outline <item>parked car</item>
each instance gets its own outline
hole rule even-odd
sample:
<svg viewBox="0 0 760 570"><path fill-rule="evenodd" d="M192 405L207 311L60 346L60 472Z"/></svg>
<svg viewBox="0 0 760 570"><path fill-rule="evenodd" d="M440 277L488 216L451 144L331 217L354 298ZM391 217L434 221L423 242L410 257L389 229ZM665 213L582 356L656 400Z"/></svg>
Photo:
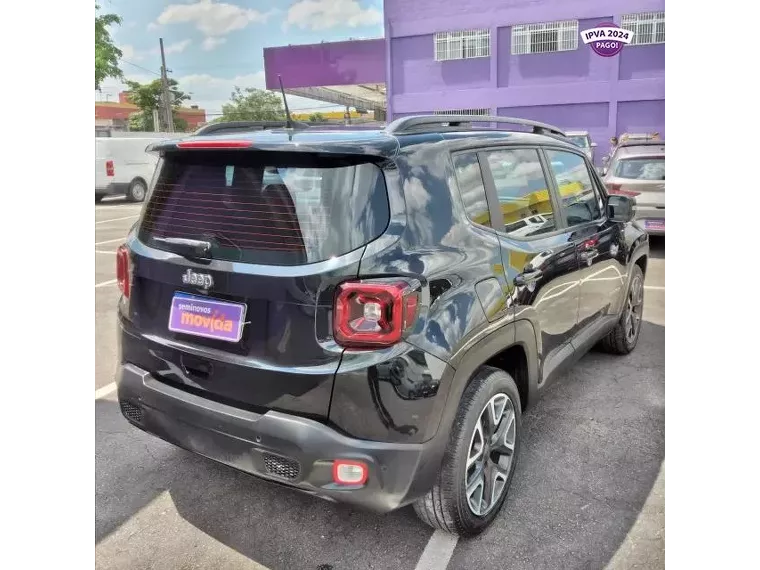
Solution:
<svg viewBox="0 0 760 570"><path fill-rule="evenodd" d="M604 174L604 182L610 194L624 195L635 198L636 207L635 219L641 222L648 233L654 235L665 235L665 141L655 140L628 140L618 146Z"/></svg>
<svg viewBox="0 0 760 570"><path fill-rule="evenodd" d="M95 190L95 201L100 202L105 196L114 195L121 195L133 202L142 202L147 194L148 186L156 167L157 157L146 152L146 148L151 144L156 142L156 138L132 138L96 137L96 146L95 169L96 173Z"/></svg>
<svg viewBox="0 0 760 570"><path fill-rule="evenodd" d="M614 136L614 139L618 141L603 158L602 161L603 168L609 165L609 162L616 150L618 146L626 144L632 144L637 142L658 141L662 143L661 135L657 132L650 133L622 133L619 138Z"/></svg>
<svg viewBox="0 0 760 570"><path fill-rule="evenodd" d="M118 310L118 398L122 414L132 425L183 448L248 473L322 498L386 512L412 504L423 522L448 532L472 536L487 527L502 509L521 451L523 413L584 353L597 344L613 354L630 354L639 340L649 245L646 233L633 223L633 200L623 195L609 196L586 154L550 125L503 117L486 118L503 129L471 128L484 117L432 115L400 118L381 131L326 131L281 129L195 137L158 143L150 150L160 155L157 175L140 219L117 252ZM532 132L513 131L505 138L503 128L513 124L531 126Z"/></svg>
<svg viewBox="0 0 760 570"><path fill-rule="evenodd" d="M567 131L567 137L572 143L581 148L582 148L593 164L594 160L594 150L597 146L597 144L591 140L589 133L586 131Z"/></svg>

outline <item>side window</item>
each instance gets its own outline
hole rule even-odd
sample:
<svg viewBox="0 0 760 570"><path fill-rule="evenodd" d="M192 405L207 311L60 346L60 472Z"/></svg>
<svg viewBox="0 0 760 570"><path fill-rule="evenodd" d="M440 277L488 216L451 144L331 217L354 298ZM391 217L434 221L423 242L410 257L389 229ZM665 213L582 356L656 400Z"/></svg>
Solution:
<svg viewBox="0 0 760 570"><path fill-rule="evenodd" d="M462 153L454 155L453 160L458 184L467 215L473 222L491 228L491 222L480 165L476 153Z"/></svg>
<svg viewBox="0 0 760 570"><path fill-rule="evenodd" d="M602 218L601 199L593 184L585 160L580 156L571 152L548 150L547 156L551 165L551 169L556 181L560 196L560 201L568 226L574 226Z"/></svg>
<svg viewBox="0 0 760 570"><path fill-rule="evenodd" d="M556 227L550 195L537 150L531 149L510 149L484 152L492 174L500 208L503 213L506 233L511 237L526 238L554 231Z"/></svg>

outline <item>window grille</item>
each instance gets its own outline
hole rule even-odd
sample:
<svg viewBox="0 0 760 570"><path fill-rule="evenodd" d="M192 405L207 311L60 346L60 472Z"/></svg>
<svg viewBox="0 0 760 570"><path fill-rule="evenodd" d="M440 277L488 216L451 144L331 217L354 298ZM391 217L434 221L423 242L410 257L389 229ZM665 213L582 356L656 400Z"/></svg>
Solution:
<svg viewBox="0 0 760 570"><path fill-rule="evenodd" d="M665 42L665 18L664 11L659 12L651 12L622 15L621 27L634 33L632 41L629 45L645 45L663 43Z"/></svg>
<svg viewBox="0 0 760 570"><path fill-rule="evenodd" d="M511 54L520 55L540 53L546 53L576 50L578 46L579 29L577 20L517 25L512 28L511 41Z"/></svg>
<svg viewBox="0 0 760 570"><path fill-rule="evenodd" d="M480 29L476 30L445 32L435 33L435 61L441 61L486 57L490 57L490 29Z"/></svg>
<svg viewBox="0 0 760 570"><path fill-rule="evenodd" d="M486 116L490 115L490 109L486 108L482 108L478 109L468 109L446 110L441 110L433 112L436 115L443 115L447 116L458 115L469 115Z"/></svg>

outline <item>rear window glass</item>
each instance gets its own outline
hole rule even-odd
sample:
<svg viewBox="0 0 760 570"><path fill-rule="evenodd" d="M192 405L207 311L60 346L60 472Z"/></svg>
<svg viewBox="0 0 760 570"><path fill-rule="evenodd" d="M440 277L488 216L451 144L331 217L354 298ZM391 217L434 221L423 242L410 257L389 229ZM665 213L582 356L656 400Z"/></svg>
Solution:
<svg viewBox="0 0 760 570"><path fill-rule="evenodd" d="M223 260L274 265L296 265L319 262L355 250L382 235L389 221L389 208L383 173L377 165L366 161L366 157L328 157L304 153L189 151L167 154L145 210L140 231L140 240L154 248L183 253L196 242L208 244L206 257Z"/></svg>
<svg viewBox="0 0 760 570"><path fill-rule="evenodd" d="M579 147L584 148L589 148L588 138L584 136L570 136L569 139L571 143Z"/></svg>
<svg viewBox="0 0 760 570"><path fill-rule="evenodd" d="M614 176L620 178L642 180L665 180L665 158L627 158L619 161L615 167Z"/></svg>

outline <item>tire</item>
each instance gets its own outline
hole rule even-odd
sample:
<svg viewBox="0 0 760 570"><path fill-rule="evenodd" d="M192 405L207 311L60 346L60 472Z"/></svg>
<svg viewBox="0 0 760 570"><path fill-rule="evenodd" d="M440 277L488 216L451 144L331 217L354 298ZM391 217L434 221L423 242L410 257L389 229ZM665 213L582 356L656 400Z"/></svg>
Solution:
<svg viewBox="0 0 760 570"><path fill-rule="evenodd" d="M599 345L602 350L611 354L624 355L629 354L636 346L640 335L643 312L644 290L644 275L639 265L634 265L632 269L632 275L628 290L626 294L626 299L620 319L613 330L600 341ZM632 332L629 318L634 320ZM632 305L635 307L632 315L630 315Z"/></svg>
<svg viewBox="0 0 760 570"><path fill-rule="evenodd" d="M433 528L463 536L473 536L483 531L498 515L506 498L519 456L521 429L521 407L518 389L512 377L502 370L490 367L481 367L475 374L462 396L453 424L439 475L432 489L414 504L414 509L421 520ZM464 480L473 473L472 480L477 480L475 474L481 471L477 461L467 469L468 458L477 440L477 425L484 426L480 417L495 397L497 408L503 395L511 402L512 415L508 416L508 404L502 410L502 421L509 425L500 441L508 437L513 446L508 466L500 471L504 483L498 490L497 499L489 501L490 506L479 514L472 509ZM477 490L472 496L472 502L483 504L477 497ZM487 493L484 487L481 493L485 500Z"/></svg>
<svg viewBox="0 0 760 570"><path fill-rule="evenodd" d="M147 184L141 179L134 179L130 185L127 194L127 200L131 202L141 202L145 199L147 192Z"/></svg>
<svg viewBox="0 0 760 570"><path fill-rule="evenodd" d="M95 203L100 203L103 199L106 196L103 194L95 194Z"/></svg>

